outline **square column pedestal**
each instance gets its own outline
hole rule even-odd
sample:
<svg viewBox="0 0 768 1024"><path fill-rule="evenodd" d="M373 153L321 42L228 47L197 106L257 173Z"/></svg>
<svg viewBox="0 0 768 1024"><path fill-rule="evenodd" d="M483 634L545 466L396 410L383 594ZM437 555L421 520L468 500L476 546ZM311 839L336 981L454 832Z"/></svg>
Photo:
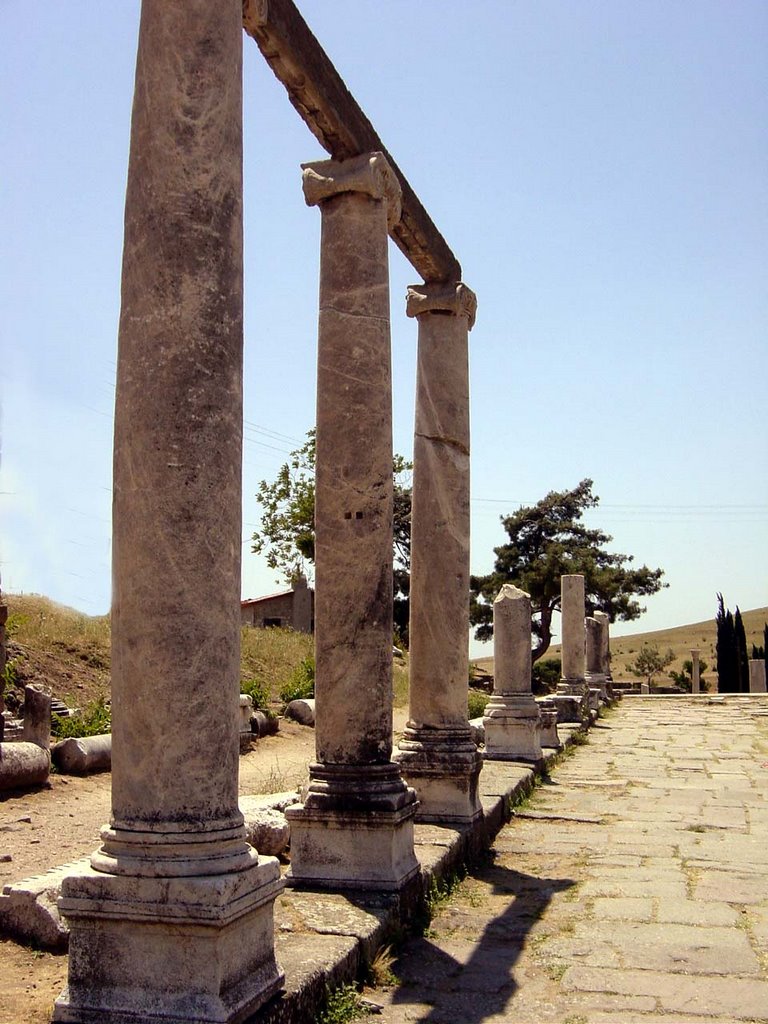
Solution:
<svg viewBox="0 0 768 1024"><path fill-rule="evenodd" d="M252 868L232 874L183 878L153 878L111 875L90 869L64 879L59 907L71 925L69 985L55 1003L54 1020L79 1024L136 1024L153 1020L167 1024L239 1024L282 987L283 976L274 959L273 903L283 886L276 858L255 858Z"/></svg>

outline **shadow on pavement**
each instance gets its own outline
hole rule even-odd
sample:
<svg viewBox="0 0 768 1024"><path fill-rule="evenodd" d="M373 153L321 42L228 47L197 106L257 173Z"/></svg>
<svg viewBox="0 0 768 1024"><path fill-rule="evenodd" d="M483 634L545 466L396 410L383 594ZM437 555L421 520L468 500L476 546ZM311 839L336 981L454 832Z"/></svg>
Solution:
<svg viewBox="0 0 768 1024"><path fill-rule="evenodd" d="M427 936L409 941L400 953L395 971L400 983L392 995L392 1004L433 1004L417 1019L422 1024L480 1024L488 1018L507 1009L518 987L512 975L513 969L523 949L532 926L542 917L554 894L570 888L577 883L572 879L539 878L504 867L491 864L472 871L470 877L490 884L494 895L506 895L510 901L503 913L487 921L467 958L458 947L465 946L471 941L448 931L436 940ZM468 912L469 922L478 922L484 915L483 907ZM453 946L456 956L449 951Z"/></svg>

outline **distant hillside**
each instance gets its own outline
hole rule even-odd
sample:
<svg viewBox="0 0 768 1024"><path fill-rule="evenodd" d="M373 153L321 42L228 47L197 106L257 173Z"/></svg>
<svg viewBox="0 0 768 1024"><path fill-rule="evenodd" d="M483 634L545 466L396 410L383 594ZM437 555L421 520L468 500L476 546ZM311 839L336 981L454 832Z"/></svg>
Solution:
<svg viewBox="0 0 768 1024"><path fill-rule="evenodd" d="M634 679L627 667L636 657L642 646L649 645L657 647L664 652L671 647L675 655L675 660L668 670L681 671L683 661L690 658L690 649L696 647L700 649L702 659L708 664L703 678L717 679L714 669L716 630L714 616L712 619L667 629L633 634L611 638L612 672L614 679ZM764 625L768 620L768 606L742 612L749 652L753 643L762 646ZM493 658L483 658L476 661L482 671L493 672ZM544 657L560 657L560 645L553 645Z"/></svg>
<svg viewBox="0 0 768 1024"><path fill-rule="evenodd" d="M109 616L90 617L39 595L15 595L5 593L3 597L9 608L8 637L11 683L6 687L5 700L10 710L16 710L23 697L23 686L29 683L42 683L69 706L83 707L95 699L111 696L110 660L111 629ZM312 652L312 637L286 629L263 630L244 628L242 633L241 678L247 680L258 679L275 696L300 662Z"/></svg>

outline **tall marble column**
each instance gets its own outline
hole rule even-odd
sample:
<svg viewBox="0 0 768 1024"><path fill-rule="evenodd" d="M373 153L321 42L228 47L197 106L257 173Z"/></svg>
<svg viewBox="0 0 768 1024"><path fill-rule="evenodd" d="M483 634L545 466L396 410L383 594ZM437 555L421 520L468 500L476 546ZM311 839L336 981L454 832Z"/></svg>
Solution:
<svg viewBox="0 0 768 1024"><path fill-rule="evenodd" d="M393 532L391 392L391 354L389 306L388 230L400 217L400 186L384 155L373 152L341 162L325 161L304 165L303 184L306 203L319 206L322 214L317 394L315 639L316 655L316 754L303 804L287 809L292 831L290 883L325 887L398 889L419 870L413 848L414 791L406 786L392 757L392 590Z"/></svg>
<svg viewBox="0 0 768 1024"><path fill-rule="evenodd" d="M691 649L692 669L692 693L696 694L700 693L700 649Z"/></svg>
<svg viewBox="0 0 768 1024"><path fill-rule="evenodd" d="M583 575L561 575L561 625L562 641L561 645L562 675L558 688L559 693L583 696L586 691L585 673L586 667L585 616L585 581Z"/></svg>
<svg viewBox="0 0 768 1024"><path fill-rule="evenodd" d="M396 757L408 782L416 789L420 803L417 820L440 822L468 822L483 814L478 795L478 780L482 759L472 739L467 717L469 604L469 404L468 333L475 321L476 295L463 283L410 286L407 296L407 315L418 319L418 353L411 538L410 622L410 693L409 720Z"/></svg>
<svg viewBox="0 0 768 1024"><path fill-rule="evenodd" d="M136 1020L180 1024L193 1021L240 1022L278 989L283 979L273 956L273 903L282 886L277 860L260 856L248 845L238 803L238 721L242 407L242 14L240 0L142 0L126 206L114 443L112 666L112 817L90 869L64 880L60 907L71 927L68 988L56 1003L55 1020L107 1024Z"/></svg>
<svg viewBox="0 0 768 1024"><path fill-rule="evenodd" d="M532 654L531 649L531 604L529 595L515 587L505 583L493 603L494 653L494 683L493 694L487 706L483 722L485 730L485 757L489 759L538 762L542 759L540 711L531 691Z"/></svg>

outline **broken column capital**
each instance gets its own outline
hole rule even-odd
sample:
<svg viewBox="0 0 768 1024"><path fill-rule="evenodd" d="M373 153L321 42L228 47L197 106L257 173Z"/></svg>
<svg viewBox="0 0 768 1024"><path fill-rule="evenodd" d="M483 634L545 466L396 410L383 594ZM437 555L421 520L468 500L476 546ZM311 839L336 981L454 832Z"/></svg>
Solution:
<svg viewBox="0 0 768 1024"><path fill-rule="evenodd" d="M476 316L477 300L475 293L467 286L461 282L440 282L407 286L406 313L408 317L418 317L426 313L434 313L457 316L466 316L469 330L473 328Z"/></svg>
<svg viewBox="0 0 768 1024"><path fill-rule="evenodd" d="M378 152L364 154L342 161L330 160L318 161L302 164L302 182L306 205L313 206L342 193L360 193L386 203L388 230L392 229L400 220L402 191L398 178L383 154Z"/></svg>

